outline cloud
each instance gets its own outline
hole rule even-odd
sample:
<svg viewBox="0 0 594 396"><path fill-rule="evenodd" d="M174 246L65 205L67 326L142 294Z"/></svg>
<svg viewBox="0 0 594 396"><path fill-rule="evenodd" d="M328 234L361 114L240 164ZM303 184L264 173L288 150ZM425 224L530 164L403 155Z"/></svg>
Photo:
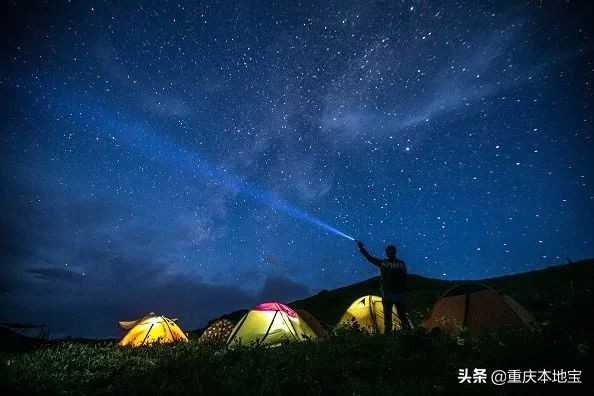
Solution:
<svg viewBox="0 0 594 396"><path fill-rule="evenodd" d="M248 268L239 272L237 275L237 280L243 285L250 283L253 283L260 280L262 276L262 271L255 269ZM221 278L218 280L222 280L222 274L221 272Z"/></svg>
<svg viewBox="0 0 594 396"><path fill-rule="evenodd" d="M279 266L255 273L243 272L240 277L252 281L250 289L241 284L214 284L204 281L199 273L191 272L183 256L195 254L196 246L189 242L215 238L217 220L226 217L226 201L215 194L212 202L205 207L205 213L180 213L168 219L166 228L156 219L136 218L134 222L119 222L123 215L131 210L122 203L100 198L86 199L72 198L55 200L39 184L35 194L44 198L33 204L17 200L20 195L16 189L7 200L0 217L0 226L6 236L3 241L0 292L3 302L0 306L0 320L30 322L47 325L53 336L118 337L122 335L116 326L118 320L135 318L152 311L180 318L180 324L187 330L198 328L213 318L240 308L248 308L263 300L290 301L310 294L307 285L285 278L293 267L276 259ZM256 287L260 279L265 279L261 288ZM71 242L76 234L76 243Z"/></svg>
<svg viewBox="0 0 594 396"><path fill-rule="evenodd" d="M25 230L17 223L11 219L0 215L0 235L3 235L0 239L0 257L5 259L10 258L21 258L25 257L31 253L31 249L26 243L26 239L27 239Z"/></svg>
<svg viewBox="0 0 594 396"><path fill-rule="evenodd" d="M57 280L61 281L72 282L80 280L84 277L84 274L75 271L57 268L27 268L26 272L33 275L36 279L43 280Z"/></svg>
<svg viewBox="0 0 594 396"><path fill-rule="evenodd" d="M273 301L288 302L296 299L305 297L310 294L310 290L306 285L281 277L268 277L265 282L260 295L262 301Z"/></svg>
<svg viewBox="0 0 594 396"><path fill-rule="evenodd" d="M116 82L119 86L128 88L121 91L128 99L133 91L136 93L132 98L137 105L149 112L169 117L182 117L186 118L192 115L193 110L187 103L190 101L184 99L181 93L174 95L163 92L162 87L157 88L141 83L134 78L135 73L130 71L125 65L117 49L110 44L108 40L101 40L95 47L95 53L99 64L110 78Z"/></svg>
<svg viewBox="0 0 594 396"><path fill-rule="evenodd" d="M164 222L150 217L135 217L132 222L129 215L134 209L123 202L109 198L82 199L69 191L57 193L41 183L34 186L12 184L3 179L3 207L0 212L0 228L3 236L0 251L0 292L3 301L0 305L0 320L34 322L48 325L54 337L67 335L94 337L119 336L117 320L137 317L152 311L184 318L184 328L189 329L198 327L216 315L256 303L256 295L233 285L218 286L203 282L198 274L179 274L179 269L188 267L183 257L194 253L197 244L222 232L214 223L226 215L226 202L216 193L210 194L213 198L204 209L189 213L178 213ZM21 200L23 196L37 196L36 200Z"/></svg>
<svg viewBox="0 0 594 396"><path fill-rule="evenodd" d="M283 153L279 155L279 159L273 167L274 171L270 172L268 183L272 190L285 197L294 197L293 200L309 203L320 199L327 195L332 189L332 175L330 171L319 166L317 158L312 154L305 154L297 155L295 151L291 153Z"/></svg>
<svg viewBox="0 0 594 396"><path fill-rule="evenodd" d="M310 289L305 285L280 276L269 276L260 291L253 293L233 284L215 285L180 274L174 275L156 269L155 263L145 262L142 266L129 259L109 264L113 259L110 254L96 252L97 261L105 264L105 271L84 275L75 271L53 268L27 268L26 273L34 276L32 280L21 283L3 296L5 302L0 308L0 320L30 322L47 325L53 337L76 336L101 338L106 337L118 337L123 335L116 325L118 320L134 319L152 311L180 319L180 324L186 331L200 327L217 316L239 309L251 307L262 301L275 301L288 302L310 295Z"/></svg>
<svg viewBox="0 0 594 396"><path fill-rule="evenodd" d="M0 286L3 302L0 307L0 320L30 322L48 325L53 337L73 336L94 337L120 337L121 333L116 326L118 320L135 318L152 311L179 318L184 329L189 330L200 327L212 318L237 309L257 304L257 294L232 284L216 285L205 282L196 274L181 274L171 270L175 261L159 253L159 248L153 250L150 246L130 251L123 245L113 243L107 247L88 243L81 246L71 260L77 270L52 267L51 263L57 260L52 256L45 266L31 266L23 269L19 266L14 266L6 278L2 278ZM39 261L38 254L34 254L33 261Z"/></svg>
<svg viewBox="0 0 594 396"><path fill-rule="evenodd" d="M507 89L528 82L528 78L542 70L540 64L525 70L509 70L509 64L514 58L513 47L522 31L524 23L516 22L505 26L488 36L477 37L475 41L460 49L449 59L445 57L433 67L430 62L425 70L418 68L418 40L391 39L387 37L381 38L366 48L331 88L326 98L326 104L320 124L334 142L336 133L348 140L364 135L390 135L399 143L413 143L423 138L423 134L415 128L475 102L494 96ZM389 91L383 92L383 102L370 106L378 87L392 87ZM465 50L471 48L472 52Z"/></svg>
<svg viewBox="0 0 594 396"><path fill-rule="evenodd" d="M156 276L133 279L129 277L123 281L111 283L99 276L72 277L70 281L64 283L64 276L71 276L59 271L39 271L34 268L34 273L42 273L47 282L29 282L18 290L13 290L2 298L6 301L0 307L0 320L30 322L47 325L51 332L52 337L77 336L88 337L119 337L123 335L117 327L117 321L137 318L152 311L171 317L179 317L181 326L187 331L202 326L212 318L234 310L255 305L257 301L255 296L234 285L214 285L198 281L185 276L163 274Z"/></svg>
<svg viewBox="0 0 594 396"><path fill-rule="evenodd" d="M294 275L298 272L299 266L295 263L290 262L279 258L274 256L266 256L262 258L262 263L266 264L266 268L270 271L273 271L277 273L281 273L286 276Z"/></svg>

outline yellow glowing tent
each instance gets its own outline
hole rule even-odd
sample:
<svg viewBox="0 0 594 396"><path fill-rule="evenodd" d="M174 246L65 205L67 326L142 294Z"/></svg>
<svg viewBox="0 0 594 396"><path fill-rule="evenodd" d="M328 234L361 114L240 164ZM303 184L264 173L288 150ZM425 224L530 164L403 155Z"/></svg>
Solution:
<svg viewBox="0 0 594 396"><path fill-rule="evenodd" d="M155 343L169 343L188 340L183 330L174 322L178 319L171 319L152 313L136 321L123 321L119 322L120 326L129 331L119 343L120 345L136 347L144 345L149 345Z"/></svg>
<svg viewBox="0 0 594 396"><path fill-rule="evenodd" d="M271 303L263 303L251 310L240 320L231 333L228 340L228 345L232 347L240 345L248 346L253 345L276 345L290 341L301 341L317 338L316 333L301 319L297 313L287 306L283 304L273 302Z"/></svg>
<svg viewBox="0 0 594 396"><path fill-rule="evenodd" d="M384 316L382 302L382 298L377 296L369 295L357 299L350 305L339 321L338 326L351 326L356 325L372 333L384 333ZM392 315L393 330L397 330L401 329L401 323L396 308L393 306Z"/></svg>

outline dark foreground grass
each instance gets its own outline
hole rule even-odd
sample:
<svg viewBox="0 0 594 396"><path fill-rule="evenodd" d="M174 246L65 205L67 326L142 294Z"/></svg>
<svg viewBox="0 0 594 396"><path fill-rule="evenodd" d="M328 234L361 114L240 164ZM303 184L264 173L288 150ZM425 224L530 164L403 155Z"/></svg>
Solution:
<svg viewBox="0 0 594 396"><path fill-rule="evenodd" d="M514 331L472 339L464 337L453 339L443 334L424 335L420 332L389 337L368 335L355 330L342 331L325 341L294 343L272 348L243 348L231 350L194 341L175 345L161 345L133 349L120 347L113 343L92 345L68 343L41 349L5 360L1 370L3 392L27 394L94 394L115 393L152 394L164 392L168 394L369 394L406 394L499 392L500 388L489 385L459 385L457 378L459 368L512 369L578 369L584 371L584 381L590 374L591 357L588 343L577 343L569 338L550 340L548 334L537 335ZM564 391L585 392L590 384L553 386L554 388L565 387ZM527 389L527 385L516 385L516 389L506 389L513 392Z"/></svg>
<svg viewBox="0 0 594 396"><path fill-rule="evenodd" d="M229 351L224 347L199 343L192 338L189 343L138 348L123 348L114 343L87 344L78 342L63 342L24 353L0 356L0 394L232 394L291 395L368 394L399 395L445 393L476 393L516 394L534 390L539 393L591 394L594 371L592 365L594 298L594 261L588 260L579 263L490 280L486 282L514 297L536 316L542 332L535 334L518 329L472 338L465 336L453 339L443 334L426 335L418 328L430 305L452 283L413 276L407 298L410 315L417 328L416 333L389 337L368 335L355 330L341 331L324 341L295 343L272 348L245 348ZM548 369L581 370L584 384L505 385L500 387L480 384L458 385L458 370L464 368L543 370ZM332 325L356 297L377 292L377 281L370 280L295 302L293 308L306 308L327 325Z"/></svg>

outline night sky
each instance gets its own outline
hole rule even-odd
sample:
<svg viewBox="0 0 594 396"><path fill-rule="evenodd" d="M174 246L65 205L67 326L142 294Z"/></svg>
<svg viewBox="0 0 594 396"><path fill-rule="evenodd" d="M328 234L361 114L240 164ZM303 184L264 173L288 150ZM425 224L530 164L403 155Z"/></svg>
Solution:
<svg viewBox="0 0 594 396"><path fill-rule="evenodd" d="M8 2L1 7L1 219L0 321L48 324L53 336L119 336L115 320L133 319L152 310L176 318L186 330L199 327L215 316L265 300L289 301L372 277L378 272L361 258L352 241L315 225L316 219L364 241L373 254L382 255L386 243L396 244L411 273L443 279L476 279L521 272L593 256L594 213L592 103L593 69L592 6L576 2L468 1L316 2L223 1L219 3L145 2L141 6L126 2Z"/></svg>

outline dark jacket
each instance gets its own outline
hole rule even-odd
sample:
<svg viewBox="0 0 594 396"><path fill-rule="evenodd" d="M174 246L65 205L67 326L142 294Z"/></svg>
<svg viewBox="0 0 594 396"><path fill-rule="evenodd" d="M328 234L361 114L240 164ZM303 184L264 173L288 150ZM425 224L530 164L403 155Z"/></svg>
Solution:
<svg viewBox="0 0 594 396"><path fill-rule="evenodd" d="M407 268L405 262L399 259L391 260L387 258L381 259L375 257L369 254L363 246L360 250L364 257L372 264L380 268L380 278L382 293L391 292L401 293L405 291L407 276Z"/></svg>

